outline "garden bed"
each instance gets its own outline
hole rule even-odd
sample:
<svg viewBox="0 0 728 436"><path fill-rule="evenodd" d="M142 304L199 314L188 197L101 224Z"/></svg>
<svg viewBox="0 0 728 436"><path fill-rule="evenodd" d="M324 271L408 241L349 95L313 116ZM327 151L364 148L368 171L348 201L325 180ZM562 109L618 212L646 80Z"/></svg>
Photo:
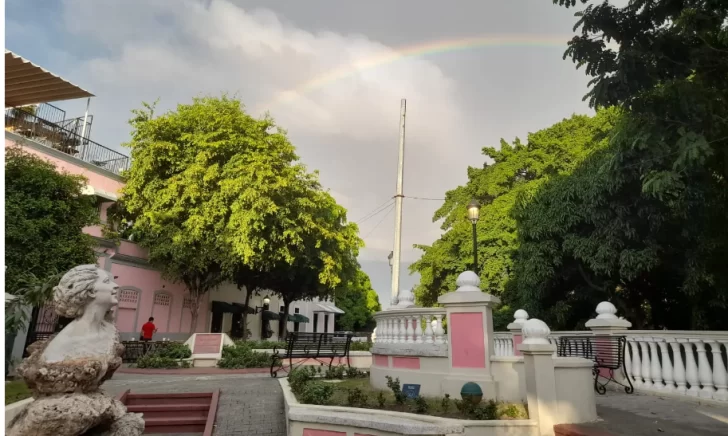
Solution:
<svg viewBox="0 0 728 436"><path fill-rule="evenodd" d="M324 405L403 412L461 420L520 420L529 419L526 406L520 403L509 403L484 400L479 404L452 398L446 395L441 398L431 398L419 396L409 399L402 391L399 379L388 379L389 391L383 391L371 388L367 372L341 367L334 367L330 370L321 370L321 367L300 367L290 373L288 379L291 390L300 404Z"/></svg>

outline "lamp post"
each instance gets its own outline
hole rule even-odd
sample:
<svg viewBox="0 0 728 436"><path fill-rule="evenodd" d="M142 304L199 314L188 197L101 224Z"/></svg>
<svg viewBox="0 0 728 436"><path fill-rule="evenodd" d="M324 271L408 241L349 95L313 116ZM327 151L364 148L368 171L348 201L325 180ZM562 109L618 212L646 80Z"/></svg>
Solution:
<svg viewBox="0 0 728 436"><path fill-rule="evenodd" d="M475 273L479 275L478 253L477 250L477 230L476 225L479 218L480 205L474 198L467 206L468 217L472 224L473 244L473 269Z"/></svg>

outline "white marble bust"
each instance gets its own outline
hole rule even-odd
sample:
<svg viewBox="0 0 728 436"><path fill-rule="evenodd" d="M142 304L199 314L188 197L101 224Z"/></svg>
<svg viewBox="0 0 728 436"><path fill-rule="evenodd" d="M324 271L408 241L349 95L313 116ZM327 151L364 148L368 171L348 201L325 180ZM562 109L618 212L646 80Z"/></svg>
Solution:
<svg viewBox="0 0 728 436"><path fill-rule="evenodd" d="M118 332L109 316L111 308L118 304L117 293L119 288L110 274L94 265L81 265L72 269L65 274L54 289L54 306L58 315L68 318L75 318L58 335L53 338L42 353L41 360L51 363L82 358L91 359L114 355L115 345L118 341Z"/></svg>

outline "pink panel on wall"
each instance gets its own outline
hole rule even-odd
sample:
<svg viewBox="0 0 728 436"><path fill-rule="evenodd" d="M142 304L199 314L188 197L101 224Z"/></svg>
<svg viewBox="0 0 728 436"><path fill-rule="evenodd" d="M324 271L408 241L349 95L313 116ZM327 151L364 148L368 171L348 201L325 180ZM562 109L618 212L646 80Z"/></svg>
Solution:
<svg viewBox="0 0 728 436"><path fill-rule="evenodd" d="M118 311L116 323L118 330L124 332L131 332L135 331L134 326L136 310L128 308L119 308Z"/></svg>
<svg viewBox="0 0 728 436"><path fill-rule="evenodd" d="M303 436L346 436L347 432L342 432L325 430L308 428L303 428Z"/></svg>
<svg viewBox="0 0 728 436"><path fill-rule="evenodd" d="M520 334L514 334L513 337L514 356L521 356L521 353L518 347L523 341L523 336Z"/></svg>
<svg viewBox="0 0 728 436"><path fill-rule="evenodd" d="M388 356L382 355L374 355L374 362L375 366L389 367L389 360Z"/></svg>
<svg viewBox="0 0 728 436"><path fill-rule="evenodd" d="M485 355L485 337L482 313L453 313L449 319L449 325L451 341L452 359L452 366L456 368L485 368L486 364Z"/></svg>
<svg viewBox="0 0 728 436"><path fill-rule="evenodd" d="M87 226L89 227L84 227L82 230L83 233L100 238L102 235L101 226Z"/></svg>
<svg viewBox="0 0 728 436"><path fill-rule="evenodd" d="M393 357L392 360L394 368L409 369L413 369L420 370L420 359L417 357Z"/></svg>

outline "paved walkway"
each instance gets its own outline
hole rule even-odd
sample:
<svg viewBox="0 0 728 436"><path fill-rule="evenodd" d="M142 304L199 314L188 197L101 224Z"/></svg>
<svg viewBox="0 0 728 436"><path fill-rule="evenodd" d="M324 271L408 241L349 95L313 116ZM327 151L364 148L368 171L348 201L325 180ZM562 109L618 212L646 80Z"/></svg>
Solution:
<svg viewBox="0 0 728 436"><path fill-rule="evenodd" d="M201 375L192 374L182 375L146 375L117 373L112 380L106 382L103 387L110 395L116 395L128 389L138 393L208 392L219 388L221 392L214 436L248 435L285 436L286 430L282 394L278 381L267 374ZM615 436L642 436L646 435L685 436L728 436L728 405L704 404L636 393L631 395L610 391L605 396L597 395L597 405L600 421L582 427L606 431Z"/></svg>
<svg viewBox="0 0 728 436"><path fill-rule="evenodd" d="M623 393L608 391L605 396L597 395L597 412L602 421L586 426L608 431L615 436L634 436L653 435L686 436L723 436L728 435L728 405L702 404L685 400L681 400L637 393L629 395Z"/></svg>
<svg viewBox="0 0 728 436"><path fill-rule="evenodd" d="M241 436L248 435L285 436L286 430L282 394L278 381L267 374L221 375L153 375L124 374L116 373L112 379L103 384L103 390L114 396L128 389L135 393L209 392L217 389L221 389L214 436Z"/></svg>

